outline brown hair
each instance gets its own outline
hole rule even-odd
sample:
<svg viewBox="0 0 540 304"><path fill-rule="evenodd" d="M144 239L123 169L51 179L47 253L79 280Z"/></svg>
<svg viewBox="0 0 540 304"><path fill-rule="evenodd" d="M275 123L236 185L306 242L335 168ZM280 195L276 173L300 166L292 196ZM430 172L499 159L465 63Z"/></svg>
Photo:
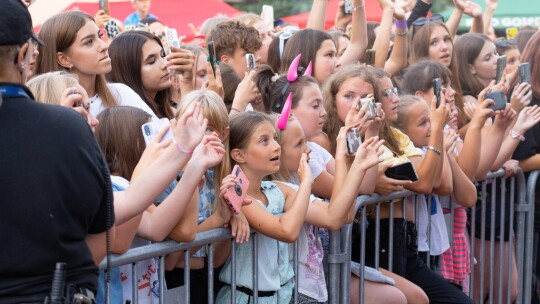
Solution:
<svg viewBox="0 0 540 304"><path fill-rule="evenodd" d="M95 133L96 139L104 155L111 174L116 174L130 181L133 172L141 157L145 149L145 142L141 130L141 126L151 118L149 114L138 108L127 106L120 106L108 108L101 112L97 117L100 122Z"/></svg>
<svg viewBox="0 0 540 304"><path fill-rule="evenodd" d="M406 133L406 129L409 123L409 112L414 105L419 102L426 103L424 100L417 96L411 95L402 95L399 102L398 107L398 119L391 124L397 128L407 135Z"/></svg>
<svg viewBox="0 0 540 304"><path fill-rule="evenodd" d="M475 97L484 89L484 85L479 81L477 77L472 74L468 65L473 65L485 44L489 42L492 43L491 39L485 35L477 33L466 33L459 37L458 38L455 45L458 67L460 71L460 78L462 90L464 95L471 95Z"/></svg>
<svg viewBox="0 0 540 304"><path fill-rule="evenodd" d="M225 63L220 63L219 67L221 75L222 80L222 84L224 92L224 97L223 101L229 111L232 106L232 102L233 103L236 91L238 86L242 80L234 70L231 66Z"/></svg>
<svg viewBox="0 0 540 304"><path fill-rule="evenodd" d="M409 66L423 59L430 59L429 54L430 37L433 30L438 27L442 27L447 31L451 38L453 38L444 22L437 20L431 20L422 26L412 26L412 30L410 30L408 35L409 57ZM448 67L451 72L452 78L451 80L452 86L455 91L455 102L458 109L463 109L463 92L460 80L460 70L457 61L457 56L453 40L452 41L453 49L451 56L451 61L449 67ZM462 126L467 119L465 113L460 110L459 115L459 125Z"/></svg>
<svg viewBox="0 0 540 304"><path fill-rule="evenodd" d="M163 50L163 46L160 39L151 33L144 31L128 31L117 36L112 42L109 47L109 54L112 64L112 71L106 75L108 81L126 84L138 94L159 118L173 118L174 114L170 104L171 96L169 88L160 91L152 98L142 84L141 65L144 59L142 52L143 45L149 41L155 41Z"/></svg>
<svg viewBox="0 0 540 304"><path fill-rule="evenodd" d="M19 46L15 45L4 45L0 46L0 76L8 70L10 66L14 67L17 54L20 49Z"/></svg>
<svg viewBox="0 0 540 304"><path fill-rule="evenodd" d="M192 70L193 78L192 83L194 90L195 88L195 83L198 76L197 77L197 72L199 68L198 63L199 57L204 55L203 59L204 58L208 57L208 51L207 49L197 45L189 44L187 44L182 46L182 48L190 51L195 55L193 68Z"/></svg>
<svg viewBox="0 0 540 304"><path fill-rule="evenodd" d="M376 38L376 34L375 32L376 28L380 26L380 23L374 22L367 22L367 28L368 42L367 49L372 49Z"/></svg>
<svg viewBox="0 0 540 304"><path fill-rule="evenodd" d="M516 36L515 38L517 46L521 54L522 52L523 54L524 49L531 37L537 33L537 31L528 29L526 30L520 30Z"/></svg>
<svg viewBox="0 0 540 304"><path fill-rule="evenodd" d="M417 91L426 92L432 88L433 84L432 80L435 78L440 78L443 84L451 83L451 71L441 63L431 60L421 60L408 68L403 78L401 89L404 94L409 94L414 95Z"/></svg>
<svg viewBox="0 0 540 304"><path fill-rule="evenodd" d="M225 55L232 56L239 47L249 53L254 53L261 48L262 44L258 31L254 28L243 24L238 21L227 21L218 24L211 32L211 38L215 43L216 59L220 60L221 56Z"/></svg>
<svg viewBox="0 0 540 304"><path fill-rule="evenodd" d="M322 91L323 95L324 104L327 116L322 130L327 134L331 144L332 154L335 154L336 146L336 141L340 128L344 126L344 122L341 121L337 113L336 100L336 96L343 83L349 79L358 77L362 79L373 87L375 101L381 99L379 82L373 68L356 65L349 65L338 69L328 80L325 84ZM386 141L386 145L395 155L402 155L403 153L397 141L394 137L389 125L383 121L383 126L380 132L380 137Z"/></svg>
<svg viewBox="0 0 540 304"><path fill-rule="evenodd" d="M80 11L70 11L61 13L50 18L43 24L38 36L44 42L45 46L38 46L39 52L36 69L36 75L54 71L64 70L66 69L58 64L57 57L57 52L66 52L72 46L75 41L78 31L89 21L95 22L92 16ZM95 84L95 90L97 94L101 99L105 107L117 106L118 104L108 87L104 75L96 75Z"/></svg>
<svg viewBox="0 0 540 304"><path fill-rule="evenodd" d="M540 48L540 32L533 35L525 47L521 56L521 62L528 62L531 67L531 85L534 99L540 99L540 82L537 80L540 79L540 52L538 51Z"/></svg>
<svg viewBox="0 0 540 304"><path fill-rule="evenodd" d="M265 123L269 123L274 126L274 122L270 115L260 112L250 111L248 112L242 112L238 113L231 117L229 125L230 127L230 137L229 142L230 150L238 149L242 149L246 148L254 131L261 125ZM235 165L237 163L230 157L231 165Z"/></svg>

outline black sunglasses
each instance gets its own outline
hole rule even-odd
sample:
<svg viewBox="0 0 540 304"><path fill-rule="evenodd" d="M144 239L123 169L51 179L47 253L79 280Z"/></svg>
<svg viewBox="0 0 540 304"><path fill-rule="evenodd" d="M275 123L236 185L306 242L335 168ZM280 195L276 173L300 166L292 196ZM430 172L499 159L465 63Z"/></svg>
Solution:
<svg viewBox="0 0 540 304"><path fill-rule="evenodd" d="M422 26L431 21L436 21L440 20L440 21L444 22L444 17L440 14L435 14L428 18L423 17L416 20L411 24L414 26Z"/></svg>

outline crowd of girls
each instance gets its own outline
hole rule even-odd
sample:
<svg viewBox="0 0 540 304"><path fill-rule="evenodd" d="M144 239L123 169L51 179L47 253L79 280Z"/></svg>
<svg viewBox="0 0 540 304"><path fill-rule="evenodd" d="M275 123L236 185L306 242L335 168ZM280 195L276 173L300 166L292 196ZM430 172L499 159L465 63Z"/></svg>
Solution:
<svg viewBox="0 0 540 304"><path fill-rule="evenodd" d="M496 289L489 295L489 286L470 279L471 268L484 273L470 256L470 244L485 240L467 238L467 219L477 215L478 188L474 181L484 179L487 173L504 167L507 178L520 168L526 172L539 169L540 137L539 34L534 34L521 52L515 40L488 38L477 7L467 1L455 0L455 12L446 24L440 14L427 17L432 1L416 0L416 5L401 7L389 0L378 0L384 15L380 24L367 24L364 0L352 0L351 15L344 14L340 2L334 30L323 31L327 0L314 0L307 29L277 28L255 14L247 14L234 18L212 18L203 26L206 38L226 45L216 45L218 61L210 63L209 51L198 43L172 47L159 38L163 35L142 29L128 31L106 41L92 16L80 11L63 12L45 21L38 35L45 43L35 51L34 77L26 83L39 101L73 108L88 122L107 162L115 198L115 221L111 252L121 254L134 247L170 239L180 242L191 242L198 232L229 226L236 243L236 269L232 269L230 242L215 243L215 302L226 304L234 292L238 303L250 303L256 295L261 303L291 303L296 281L300 303L327 303L327 263L328 233L359 219L354 206L357 195L388 194L406 189L417 195L382 202L376 216L371 207L367 209L365 265L360 265L360 229L354 224L351 260L351 302L359 302L358 273L364 270L367 278L364 295L365 303L482 303L487 300L517 296L517 274L511 227L500 227L505 254L495 253L495 263L512 260L499 275L511 283L510 293ZM208 302L207 248L193 248L190 253L191 302ZM138 303L157 303L159 294L156 260L137 262ZM114 268L109 274L111 304L132 300L131 268ZM169 291L183 289L185 253L174 253L166 257L166 285ZM231 171L236 164L250 182L240 212L231 212L224 195L241 181ZM417 181L392 179L384 174L389 167L410 162L417 174ZM146 142L140 127L159 119L170 120L170 125L161 129L152 140ZM258 231L258 295L253 294L252 230ZM475 21L470 33L455 35L461 14L471 15ZM485 94L502 89L508 102L502 109L493 110L494 101ZM347 132L359 133L359 148L351 153L347 147ZM532 77L528 83L519 77L519 63L530 63ZM496 82L498 57L505 55L508 61L502 77ZM258 68L246 71L245 54L253 52ZM97 303L105 303L105 275L101 275ZM298 274L292 265L292 245L298 240ZM374 61L366 65L364 55L368 47L375 50ZM468 297L469 289L483 289L484 299ZM433 79L440 79L442 87L439 96L433 89ZM379 252L372 250L380 231ZM375 107L359 101L373 97ZM472 252L476 260L488 258L477 252ZM231 288L234 273L237 290ZM453 222L446 224L451 209Z"/></svg>

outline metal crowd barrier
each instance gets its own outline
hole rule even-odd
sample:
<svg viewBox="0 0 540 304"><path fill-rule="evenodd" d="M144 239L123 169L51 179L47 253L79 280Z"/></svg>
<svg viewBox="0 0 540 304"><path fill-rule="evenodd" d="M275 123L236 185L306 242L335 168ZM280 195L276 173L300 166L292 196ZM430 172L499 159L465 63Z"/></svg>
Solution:
<svg viewBox="0 0 540 304"><path fill-rule="evenodd" d="M481 239L486 239L486 186L488 181L494 184L501 183L500 192L503 204L509 203L510 213L515 215L509 218L509 227L513 227L515 238L515 251L518 275L518 297L515 303L531 303L531 285L533 262L534 194L539 171L530 174L527 188L522 170L510 179L510 198L505 197L505 183L502 183L504 171L500 170L490 174L481 182L481 199L479 203L482 223L480 229ZM369 250L379 251L380 226L380 203L411 196L416 193L405 190L385 196L374 195L357 197L356 210L360 215L358 223L344 225L339 231L330 232L330 243L328 257L328 303L350 303L350 290L352 235L353 224L360 225L361 240L360 245L360 264L364 265L366 249L366 208L375 204L376 243L369 245ZM214 296L213 279L214 274L213 243L227 240L231 240L232 275L231 290L236 290L236 245L229 229L220 228L197 234L195 241L188 243L179 243L170 241L134 248L122 255L112 255L111 267L132 264L133 303L137 303L136 262L157 257L158 263L160 303L164 303L165 282L164 275L165 255L183 250L185 256L184 263L185 296L182 303L190 303L190 278L189 274L190 264L190 249L201 246L208 246L208 302L213 303ZM474 269L474 242L470 242L471 259L470 292L469 296L473 299L477 291L482 299L484 295L483 289L476 291L473 283L477 275L482 287L486 279L485 273L475 274ZM258 286L257 261L258 257L257 246L257 233L253 233L253 293L257 294ZM390 214L389 257L388 271L392 271L392 242L394 206L391 202ZM494 265L493 256L496 250L503 252L502 241L497 249L494 242L489 243L490 270L497 266L502 274L503 264ZM489 293L493 294L493 289L503 290L502 275L496 282L492 271L489 275ZM475 240L475 214L470 219L470 240ZM364 272L360 271L360 302L363 303L364 287ZM489 298L489 303L509 303L510 292L507 293L507 299L502 299L501 292L498 299ZM298 273L298 251L295 241L293 262L295 273ZM489 240L495 240L495 226L491 225ZM294 304L298 302L297 285L299 280L295 280ZM496 187L492 187L491 204L495 205ZM491 224L495 222L495 208L491 208L490 216ZM486 245L482 242L480 256L486 257ZM486 262L483 258L476 257L482 269ZM236 303L235 292L231 292L231 303ZM429 231L431 216L428 216L428 243L430 239ZM104 260L99 266L102 271L107 268ZM502 225L506 216L503 211L500 219ZM375 254L375 266L379 264L378 254ZM429 210L431 210L431 198L427 200ZM513 239L509 238L509 248L512 248ZM510 289L510 282L506 282L507 292ZM405 219L407 210L403 207L403 213ZM254 296L253 303L258 303L258 299ZM429 253L426 262L429 266ZM454 235L451 228L450 236ZM504 234L504 228L499 232ZM507 264L512 263L509 258ZM502 205L501 210L506 210Z"/></svg>

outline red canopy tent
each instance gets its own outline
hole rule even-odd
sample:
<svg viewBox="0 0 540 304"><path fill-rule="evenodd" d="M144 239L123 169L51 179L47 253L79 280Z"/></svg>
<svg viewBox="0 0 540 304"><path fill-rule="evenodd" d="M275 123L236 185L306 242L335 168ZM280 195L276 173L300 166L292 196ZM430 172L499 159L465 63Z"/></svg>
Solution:
<svg viewBox="0 0 540 304"><path fill-rule="evenodd" d="M368 21L380 22L382 15L382 11L377 1L365 1L365 5L366 15ZM334 21L338 7L338 3L343 0L329 0L327 4L326 16L325 25L325 29L329 29L334 25ZM285 17L280 18L288 23L297 24L301 28L305 28L307 23L309 12L304 13Z"/></svg>
<svg viewBox="0 0 540 304"><path fill-rule="evenodd" d="M237 15L240 12L222 0L154 0L151 5L150 12L158 17L165 25L178 30L179 35L192 35L188 27L188 23L192 23L198 26L206 19L214 16L218 13L228 15L229 17ZM30 9L35 27L39 27L46 19L60 12L76 9L86 12L93 15L98 11L98 0L54 0L55 3L49 0L39 0L30 7ZM134 12L132 5L130 0L110 0L110 12L111 16L123 22L126 16Z"/></svg>

